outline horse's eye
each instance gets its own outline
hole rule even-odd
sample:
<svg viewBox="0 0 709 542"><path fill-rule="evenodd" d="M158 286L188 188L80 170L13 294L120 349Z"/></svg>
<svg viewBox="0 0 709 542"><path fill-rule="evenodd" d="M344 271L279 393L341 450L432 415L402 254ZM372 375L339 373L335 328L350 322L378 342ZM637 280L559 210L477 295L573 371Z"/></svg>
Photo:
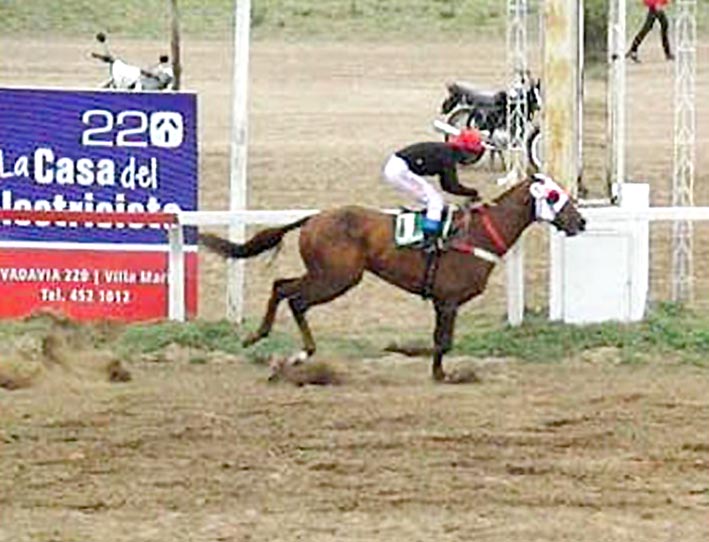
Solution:
<svg viewBox="0 0 709 542"><path fill-rule="evenodd" d="M559 193L555 190L551 190L547 195L547 200L550 204L554 204L558 201L560 197Z"/></svg>

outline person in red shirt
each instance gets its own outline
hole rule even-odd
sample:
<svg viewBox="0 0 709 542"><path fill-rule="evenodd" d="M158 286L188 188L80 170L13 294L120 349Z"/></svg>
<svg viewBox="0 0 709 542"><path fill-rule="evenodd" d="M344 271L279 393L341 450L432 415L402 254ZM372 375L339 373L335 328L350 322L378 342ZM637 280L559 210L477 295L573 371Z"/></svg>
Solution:
<svg viewBox="0 0 709 542"><path fill-rule="evenodd" d="M674 56L671 51L668 34L669 22L664 10L670 0L642 0L648 9L647 15L644 23L640 30L635 37L627 56L636 63L641 63L638 54L638 49L645 37L653 27L656 20L660 22L661 36L663 49L667 60L673 60Z"/></svg>

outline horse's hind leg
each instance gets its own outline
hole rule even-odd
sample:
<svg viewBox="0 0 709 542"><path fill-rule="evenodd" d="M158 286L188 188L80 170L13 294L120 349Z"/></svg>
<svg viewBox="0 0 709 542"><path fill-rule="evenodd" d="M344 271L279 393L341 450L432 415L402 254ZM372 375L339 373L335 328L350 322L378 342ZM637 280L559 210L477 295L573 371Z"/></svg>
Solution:
<svg viewBox="0 0 709 542"><path fill-rule="evenodd" d="M361 270L345 276L341 276L336 279L331 276L315 276L308 274L303 277L298 287L298 291L288 298L288 303L301 333L305 354L301 360L310 356L316 351L316 345L311 331L305 316L306 311L313 306L327 302L340 296L360 282L363 274Z"/></svg>
<svg viewBox="0 0 709 542"><path fill-rule="evenodd" d="M342 294L355 285L361 280L362 272L335 279L326 277L315 278L310 273L298 278L282 279L274 281L264 317L257 331L247 337L242 344L247 347L266 337L271 331L278 305L283 299L287 299L293 315L301 333L306 357L311 355L315 352L316 346L304 313L312 306L326 302Z"/></svg>
<svg viewBox="0 0 709 542"><path fill-rule="evenodd" d="M291 278L289 279L281 279L274 281L270 298L267 305L267 309L263 319L257 331L248 336L242 343L245 348L255 343L269 334L272 328L278 306L281 300L287 298L295 292L302 278Z"/></svg>

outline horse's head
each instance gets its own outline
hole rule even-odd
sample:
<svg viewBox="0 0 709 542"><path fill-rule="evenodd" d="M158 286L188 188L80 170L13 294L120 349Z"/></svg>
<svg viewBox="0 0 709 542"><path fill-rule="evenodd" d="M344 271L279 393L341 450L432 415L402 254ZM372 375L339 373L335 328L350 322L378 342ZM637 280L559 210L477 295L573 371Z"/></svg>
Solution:
<svg viewBox="0 0 709 542"><path fill-rule="evenodd" d="M529 192L533 201L535 220L548 222L555 226L559 231L563 231L567 236L573 236L585 230L586 222L568 193L551 178L545 175L537 173L531 176L529 180Z"/></svg>

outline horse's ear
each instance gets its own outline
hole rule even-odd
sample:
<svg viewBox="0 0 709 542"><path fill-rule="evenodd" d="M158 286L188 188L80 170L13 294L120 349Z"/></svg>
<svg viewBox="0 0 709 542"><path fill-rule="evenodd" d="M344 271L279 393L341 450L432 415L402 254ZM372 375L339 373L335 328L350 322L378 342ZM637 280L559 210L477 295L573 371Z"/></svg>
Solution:
<svg viewBox="0 0 709 542"><path fill-rule="evenodd" d="M545 194L544 187L539 184L538 182L532 181L528 191L530 195L538 199L542 198Z"/></svg>

